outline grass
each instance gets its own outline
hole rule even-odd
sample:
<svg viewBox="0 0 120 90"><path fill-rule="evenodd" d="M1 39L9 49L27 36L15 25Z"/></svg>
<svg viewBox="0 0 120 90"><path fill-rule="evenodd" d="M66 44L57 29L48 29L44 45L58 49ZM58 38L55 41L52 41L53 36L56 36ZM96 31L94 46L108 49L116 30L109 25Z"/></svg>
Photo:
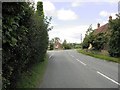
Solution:
<svg viewBox="0 0 120 90"><path fill-rule="evenodd" d="M120 58L110 57L111 56L101 54L97 52L92 52L94 51L90 52L91 51L88 52L82 49L77 50L78 52L86 55L87 55L97 58L98 58L102 60L110 61L118 63L120 63Z"/></svg>
<svg viewBox="0 0 120 90"><path fill-rule="evenodd" d="M48 61L48 57L46 55L45 61L37 64L30 68L32 69L28 72L25 72L22 74L20 79L17 84L17 88L39 88L41 81L42 83L43 78L47 65Z"/></svg>

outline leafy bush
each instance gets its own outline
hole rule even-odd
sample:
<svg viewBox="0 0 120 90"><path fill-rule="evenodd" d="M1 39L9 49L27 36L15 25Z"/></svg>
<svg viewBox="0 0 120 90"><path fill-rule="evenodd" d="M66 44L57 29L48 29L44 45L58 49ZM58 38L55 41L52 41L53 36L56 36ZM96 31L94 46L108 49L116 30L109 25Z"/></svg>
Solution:
<svg viewBox="0 0 120 90"><path fill-rule="evenodd" d="M82 48L85 49L89 47L89 40L87 36L84 38L84 40L82 44Z"/></svg>
<svg viewBox="0 0 120 90"><path fill-rule="evenodd" d="M62 47L65 49L71 49L72 47L69 43L68 44L66 40L64 40L62 44Z"/></svg>
<svg viewBox="0 0 120 90"><path fill-rule="evenodd" d="M116 16L118 17L114 20L111 20L110 23L110 30L111 32L109 44L109 52L110 56L119 57L120 57L120 43L119 45L120 41L120 14Z"/></svg>
<svg viewBox="0 0 120 90"><path fill-rule="evenodd" d="M95 37L94 38L93 32L92 25L90 25L86 32L85 37L83 41L82 46L83 49L87 49L88 48L90 43L92 43Z"/></svg>
<svg viewBox="0 0 120 90"><path fill-rule="evenodd" d="M2 42L3 48L3 52L2 71L3 89L10 88L14 88L16 84L17 79L19 79L20 74L24 71L25 71L29 68L34 64L38 62L42 62L46 52L48 44L48 30L50 30L50 28L48 28L49 24L49 22L48 18L44 18L44 15L36 13L33 7L33 4L28 2L4 2L2 5L2 12L3 16L2 21L3 25L2 26L2 34L3 44ZM42 7L43 7L41 2L38 2L38 5L41 5L41 9L38 10L41 10L36 12L43 12Z"/></svg>
<svg viewBox="0 0 120 90"><path fill-rule="evenodd" d="M100 33L96 35L95 36L95 37L92 44L95 50L100 50L104 49L104 46L107 42L108 41L106 35L105 37L105 33Z"/></svg>

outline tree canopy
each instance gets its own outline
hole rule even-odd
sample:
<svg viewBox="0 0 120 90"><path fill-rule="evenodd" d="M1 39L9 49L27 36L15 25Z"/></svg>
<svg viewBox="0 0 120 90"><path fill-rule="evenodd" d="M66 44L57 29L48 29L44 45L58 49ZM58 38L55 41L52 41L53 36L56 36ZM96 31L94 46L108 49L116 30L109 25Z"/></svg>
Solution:
<svg viewBox="0 0 120 90"><path fill-rule="evenodd" d="M117 14L117 18L115 20L111 20L110 23L110 29L111 35L110 33L109 47L109 51L110 55L116 57L120 57L120 14Z"/></svg>

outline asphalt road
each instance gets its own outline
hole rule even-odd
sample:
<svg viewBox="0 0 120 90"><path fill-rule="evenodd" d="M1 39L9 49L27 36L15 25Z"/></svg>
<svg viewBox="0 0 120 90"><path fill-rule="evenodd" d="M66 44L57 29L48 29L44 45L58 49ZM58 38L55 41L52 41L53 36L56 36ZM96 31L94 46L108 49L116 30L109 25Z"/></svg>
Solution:
<svg viewBox="0 0 120 90"><path fill-rule="evenodd" d="M102 60L78 53L74 50L60 50L56 51L50 51L48 52L49 56L49 59L47 69L45 73L45 75L43 81L40 86L40 88L118 88L119 85L120 87L120 83L118 83L118 65L117 63L109 62Z"/></svg>

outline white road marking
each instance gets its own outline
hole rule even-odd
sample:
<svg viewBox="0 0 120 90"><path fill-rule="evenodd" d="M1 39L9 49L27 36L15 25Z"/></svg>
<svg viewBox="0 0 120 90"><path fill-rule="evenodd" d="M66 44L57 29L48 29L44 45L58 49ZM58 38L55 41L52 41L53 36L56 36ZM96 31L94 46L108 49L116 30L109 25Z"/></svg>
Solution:
<svg viewBox="0 0 120 90"><path fill-rule="evenodd" d="M76 60L85 66L87 65L78 59L76 59Z"/></svg>
<svg viewBox="0 0 120 90"><path fill-rule="evenodd" d="M73 55L70 56L75 57Z"/></svg>
<svg viewBox="0 0 120 90"><path fill-rule="evenodd" d="M111 81L118 85L120 85L120 83L119 83L116 81L112 79L98 71L96 72L101 75Z"/></svg>
<svg viewBox="0 0 120 90"><path fill-rule="evenodd" d="M53 54L48 58L50 59L53 55Z"/></svg>

